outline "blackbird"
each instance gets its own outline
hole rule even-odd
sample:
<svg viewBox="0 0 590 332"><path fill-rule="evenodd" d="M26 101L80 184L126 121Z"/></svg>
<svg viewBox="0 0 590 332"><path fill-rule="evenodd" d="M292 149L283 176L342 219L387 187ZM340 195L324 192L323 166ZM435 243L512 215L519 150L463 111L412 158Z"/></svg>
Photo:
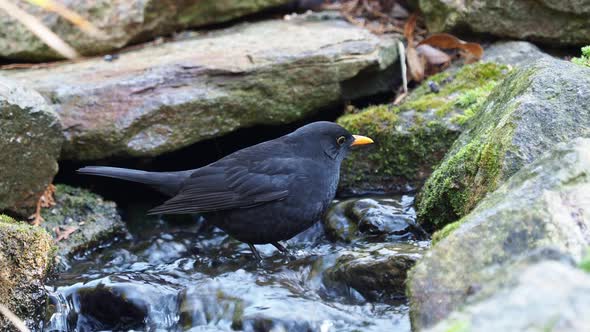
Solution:
<svg viewBox="0 0 590 332"><path fill-rule="evenodd" d="M203 214L206 219L236 239L248 244L256 258L261 258L253 244L271 244L284 254L288 251L278 242L290 238L307 229L320 219L335 196L339 179L340 165L352 146L374 143L370 138L351 134L340 126L331 122L321 121L306 125L287 135L240 150L206 166L197 169L173 172L154 172L112 167L90 166L78 169L79 173L120 179L146 184L171 197L161 205L149 210L148 214Z"/></svg>

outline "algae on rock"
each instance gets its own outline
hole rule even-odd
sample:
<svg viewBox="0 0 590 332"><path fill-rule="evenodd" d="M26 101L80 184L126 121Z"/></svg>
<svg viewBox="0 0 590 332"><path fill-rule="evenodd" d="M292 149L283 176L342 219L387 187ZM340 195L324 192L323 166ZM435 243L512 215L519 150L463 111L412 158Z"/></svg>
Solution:
<svg viewBox="0 0 590 332"><path fill-rule="evenodd" d="M399 106L382 105L369 107L357 113L344 115L336 121L350 131L371 137L375 142L373 147L352 152L350 156L343 162L340 185L340 193L359 193L375 191L396 192L407 191L409 187L417 187L430 175L434 166L443 158L444 154L461 132L463 126L475 113L492 90L510 71L509 67L500 64L483 62L464 66L456 71L445 71L430 78L413 91L404 103ZM432 85L437 85L440 92L433 91Z"/></svg>
<svg viewBox="0 0 590 332"><path fill-rule="evenodd" d="M497 87L470 122L464 131L454 143L442 162L427 181L418 197L418 220L423 227L431 231L439 229L467 214L489 192L494 190L522 167L532 162L541 154L556 144L579 136L590 137L590 69L560 60L544 59L530 66L516 70L501 85Z"/></svg>
<svg viewBox="0 0 590 332"><path fill-rule="evenodd" d="M32 226L23 222L18 222L11 218L0 214L0 294L1 302L5 305L15 314L22 319L31 327L39 320L45 300L44 282L51 269L55 253L54 242L50 235L42 227ZM0 331L12 330L12 325L0 314Z"/></svg>

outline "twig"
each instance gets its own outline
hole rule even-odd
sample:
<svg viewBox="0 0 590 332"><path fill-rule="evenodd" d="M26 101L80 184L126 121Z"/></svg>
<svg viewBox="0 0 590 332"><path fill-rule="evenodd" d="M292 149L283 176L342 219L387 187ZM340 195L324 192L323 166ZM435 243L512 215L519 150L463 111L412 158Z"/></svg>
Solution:
<svg viewBox="0 0 590 332"><path fill-rule="evenodd" d="M18 330L21 332L30 332L29 328L26 325L22 320L18 317L9 309L4 305L0 303L0 313L6 317L16 328Z"/></svg>
<svg viewBox="0 0 590 332"><path fill-rule="evenodd" d="M26 27L46 44L65 58L72 59L79 57L78 53L58 36L46 27L40 20L17 7L17 6L6 0L0 0L0 9L4 10L7 13L13 18L17 20Z"/></svg>

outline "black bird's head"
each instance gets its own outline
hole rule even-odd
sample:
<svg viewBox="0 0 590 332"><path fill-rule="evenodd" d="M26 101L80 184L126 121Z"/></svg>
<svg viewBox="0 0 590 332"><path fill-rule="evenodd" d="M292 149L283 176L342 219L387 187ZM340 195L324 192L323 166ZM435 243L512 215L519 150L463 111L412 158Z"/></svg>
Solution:
<svg viewBox="0 0 590 332"><path fill-rule="evenodd" d="M300 128L287 136L301 144L301 148L312 154L326 156L338 162L342 161L349 151L352 146L371 144L373 140L364 136L350 134L346 129L335 123L326 121L320 121L311 123Z"/></svg>

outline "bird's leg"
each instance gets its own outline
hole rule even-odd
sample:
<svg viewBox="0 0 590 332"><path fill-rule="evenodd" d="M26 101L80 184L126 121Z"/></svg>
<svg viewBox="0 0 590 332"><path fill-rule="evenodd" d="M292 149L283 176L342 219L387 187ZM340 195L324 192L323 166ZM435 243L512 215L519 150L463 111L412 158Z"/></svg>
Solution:
<svg viewBox="0 0 590 332"><path fill-rule="evenodd" d="M286 248L281 244L277 241L275 242L271 242L272 245L280 252L286 255L290 255L290 253L288 249Z"/></svg>
<svg viewBox="0 0 590 332"><path fill-rule="evenodd" d="M258 252L253 244L249 243L248 244L248 245L254 255L258 261L262 261L262 259Z"/></svg>

